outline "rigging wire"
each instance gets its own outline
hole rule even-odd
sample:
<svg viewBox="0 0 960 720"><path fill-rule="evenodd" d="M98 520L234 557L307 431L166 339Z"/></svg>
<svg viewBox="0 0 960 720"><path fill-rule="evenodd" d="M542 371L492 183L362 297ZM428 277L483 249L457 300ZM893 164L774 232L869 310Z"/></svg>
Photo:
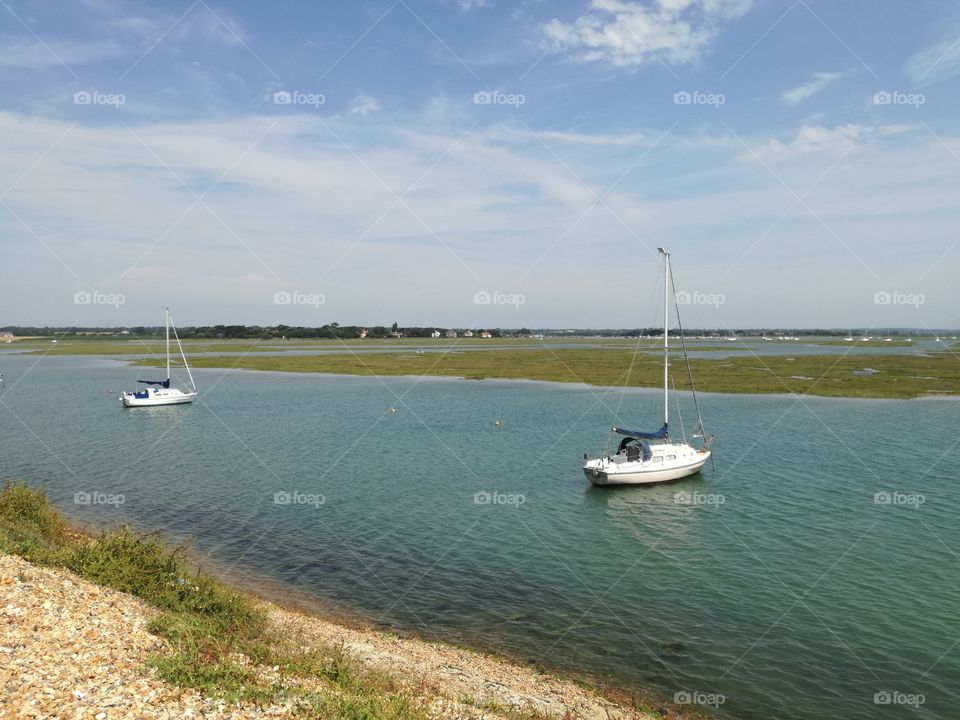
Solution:
<svg viewBox="0 0 960 720"><path fill-rule="evenodd" d="M694 433L694 437L699 433L703 439L705 448L709 447L713 440L712 436L709 436L704 429L702 417L692 375L692 371L688 357L682 325L680 317L679 307L675 302L675 308L680 341L683 355L687 371L688 379L691 388L693 400L697 415L698 423ZM676 298L676 290L672 267L670 267L670 284Z"/></svg>

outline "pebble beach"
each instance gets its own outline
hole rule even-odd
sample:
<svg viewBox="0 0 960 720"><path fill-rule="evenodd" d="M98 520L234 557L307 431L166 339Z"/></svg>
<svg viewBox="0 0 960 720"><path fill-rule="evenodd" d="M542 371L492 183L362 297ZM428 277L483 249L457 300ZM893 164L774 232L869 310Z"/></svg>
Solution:
<svg viewBox="0 0 960 720"><path fill-rule="evenodd" d="M146 630L157 610L136 597L90 583L66 570L41 567L15 555L0 555L0 718L227 718L298 717L296 706L288 704L235 704L170 685L159 678L149 664L151 656L172 652L163 640ZM269 623L284 636L305 647L336 644L365 666L386 671L414 690L419 702L432 718L500 718L517 712L540 717L641 720L654 717L612 702L569 681L471 651L367 629L350 627L267 604ZM268 677L272 668L257 668Z"/></svg>

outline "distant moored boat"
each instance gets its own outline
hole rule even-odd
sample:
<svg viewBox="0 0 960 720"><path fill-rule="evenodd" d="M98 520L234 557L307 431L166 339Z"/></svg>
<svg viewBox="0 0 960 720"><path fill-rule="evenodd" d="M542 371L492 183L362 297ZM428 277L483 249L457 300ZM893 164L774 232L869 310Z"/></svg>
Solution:
<svg viewBox="0 0 960 720"><path fill-rule="evenodd" d="M120 399L124 407L147 407L191 403L197 396L197 390L168 308L164 308L166 351L166 380L138 380L137 382L147 386L133 392L123 392ZM190 381L191 389L187 391L171 387L170 339L171 328Z"/></svg>

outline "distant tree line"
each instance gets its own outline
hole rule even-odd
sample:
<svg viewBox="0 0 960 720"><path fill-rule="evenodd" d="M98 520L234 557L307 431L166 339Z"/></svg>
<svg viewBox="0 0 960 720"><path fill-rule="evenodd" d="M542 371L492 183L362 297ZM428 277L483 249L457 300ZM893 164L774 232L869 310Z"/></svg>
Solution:
<svg viewBox="0 0 960 720"><path fill-rule="evenodd" d="M430 338L436 331L443 337L451 330L462 336L468 329L478 336L482 329L433 326L399 327L395 321L391 326L373 326L341 325L335 322L317 327L278 325L274 326L242 325L215 325L178 328L179 337L187 339L358 339L365 332L368 338L404 337L413 338ZM774 337L779 335L843 337L852 332L855 337L862 334L894 336L926 335L957 331L945 329L878 329L795 328L731 329L684 328L685 337L709 336ZM579 328L569 329L485 328L493 337L527 337L534 335L549 337L610 337L633 338L662 336L662 328L601 329ZM154 337L164 332L163 326L104 327L54 327L0 326L0 333L10 333L17 336L104 335Z"/></svg>

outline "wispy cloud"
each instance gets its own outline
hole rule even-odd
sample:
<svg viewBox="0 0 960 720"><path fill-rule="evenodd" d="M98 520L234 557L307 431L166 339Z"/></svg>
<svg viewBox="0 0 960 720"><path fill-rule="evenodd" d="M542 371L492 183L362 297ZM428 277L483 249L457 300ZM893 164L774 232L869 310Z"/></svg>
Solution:
<svg viewBox="0 0 960 720"><path fill-rule="evenodd" d="M849 152L859 145L865 144L873 139L904 133L914 129L914 126L900 125L867 126L858 124L846 124L832 127L817 125L806 125L799 128L794 137L786 142L773 138L753 150L752 154L760 158L780 161L814 153L837 155ZM746 154L743 159L749 159L752 155Z"/></svg>
<svg viewBox="0 0 960 720"><path fill-rule="evenodd" d="M94 42L70 41L66 40L43 42L30 38L9 38L0 43L0 68L32 69L43 69L63 65L70 67L90 64L120 57L124 52L121 46L112 41Z"/></svg>
<svg viewBox="0 0 960 720"><path fill-rule="evenodd" d="M850 76L854 71L846 71L842 72L822 72L814 73L810 80L781 94L781 102L785 105L790 106L794 106L798 105L824 89L837 80Z"/></svg>
<svg viewBox="0 0 960 720"><path fill-rule="evenodd" d="M954 32L944 39L917 52L909 58L904 67L904 72L916 86L923 87L939 83L960 75L960 28L954 27Z"/></svg>
<svg viewBox="0 0 960 720"><path fill-rule="evenodd" d="M360 94L353 98L350 104L349 114L364 117L371 113L380 110L380 103L374 98L365 94Z"/></svg>
<svg viewBox="0 0 960 720"><path fill-rule="evenodd" d="M566 51L583 61L602 61L617 66L637 66L653 62L667 62L679 64L697 63L706 52L724 24L747 13L752 5L752 0L654 0L650 2L634 2L623 0L592 0L586 13L570 24L554 18L541 28L545 46L552 51Z"/></svg>
<svg viewBox="0 0 960 720"><path fill-rule="evenodd" d="M474 9L488 6L490 0L455 0L456 4L464 11L466 12Z"/></svg>

